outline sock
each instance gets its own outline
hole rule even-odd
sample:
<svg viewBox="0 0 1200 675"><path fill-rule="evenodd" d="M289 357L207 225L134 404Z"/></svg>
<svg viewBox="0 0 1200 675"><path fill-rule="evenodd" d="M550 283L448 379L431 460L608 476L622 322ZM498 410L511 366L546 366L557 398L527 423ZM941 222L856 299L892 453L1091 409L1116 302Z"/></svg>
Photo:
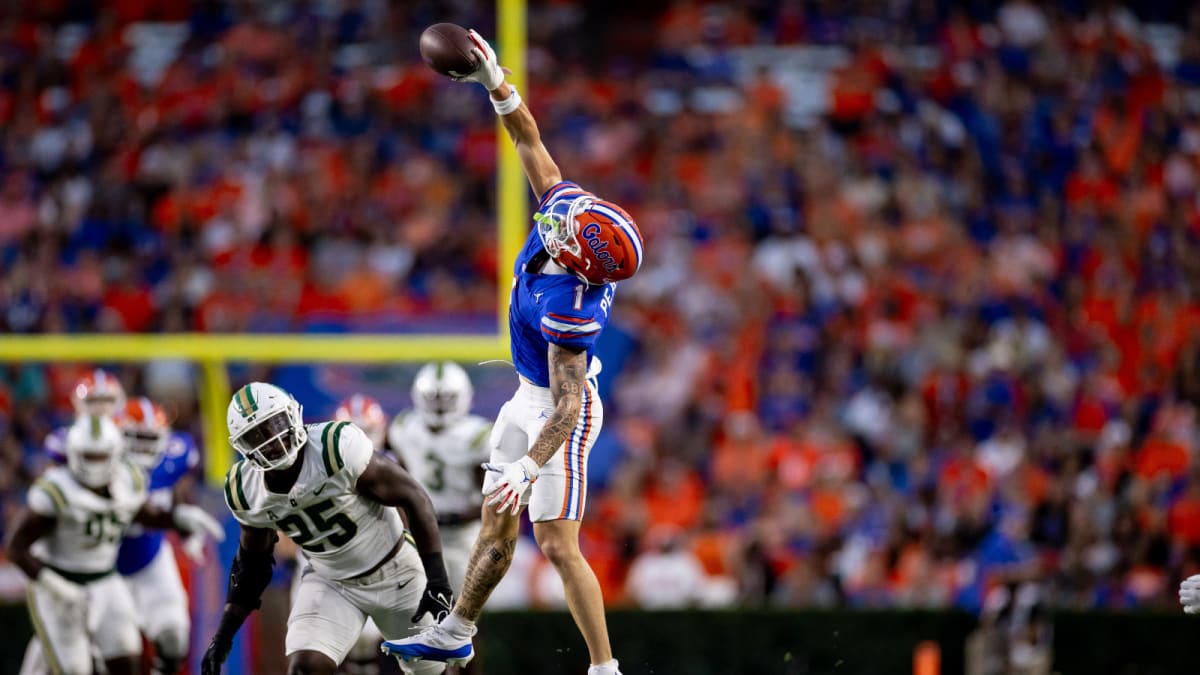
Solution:
<svg viewBox="0 0 1200 675"><path fill-rule="evenodd" d="M469 638L474 636L477 630L474 622L459 616L456 612L451 612L440 624L441 628L452 636L463 638Z"/></svg>
<svg viewBox="0 0 1200 675"><path fill-rule="evenodd" d="M603 664L594 664L589 667L588 675L620 675L619 666L617 659L613 659Z"/></svg>

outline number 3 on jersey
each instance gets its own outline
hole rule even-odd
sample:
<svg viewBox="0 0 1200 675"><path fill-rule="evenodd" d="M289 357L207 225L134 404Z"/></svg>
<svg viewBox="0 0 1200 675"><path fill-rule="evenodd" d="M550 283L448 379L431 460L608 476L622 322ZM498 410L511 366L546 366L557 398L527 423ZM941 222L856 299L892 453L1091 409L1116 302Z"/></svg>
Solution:
<svg viewBox="0 0 1200 675"><path fill-rule="evenodd" d="M304 507L303 515L298 511L276 521L276 526L298 545L308 551L320 552L325 550L324 540L336 548L343 546L352 539L358 530L357 526L345 513L337 512L326 518L326 513L335 507L332 498Z"/></svg>
<svg viewBox="0 0 1200 675"><path fill-rule="evenodd" d="M441 492L445 487L445 475L446 463L437 453L429 452L426 456L426 460L431 469L429 478L424 483L424 487L431 492Z"/></svg>

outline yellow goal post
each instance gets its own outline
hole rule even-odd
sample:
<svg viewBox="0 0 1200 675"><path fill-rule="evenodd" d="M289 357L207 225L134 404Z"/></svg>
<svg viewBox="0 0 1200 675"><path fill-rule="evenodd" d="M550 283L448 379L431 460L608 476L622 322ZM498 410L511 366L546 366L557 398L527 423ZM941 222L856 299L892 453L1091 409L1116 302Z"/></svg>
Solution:
<svg viewBox="0 0 1200 675"><path fill-rule="evenodd" d="M206 478L211 485L219 485L233 458L225 426L225 410L231 395L227 365L231 362L274 363L387 363L438 360L464 361L509 358L507 312L513 263L527 233L528 207L525 177L512 144L498 142L497 202L498 206L497 325L495 334L467 335L393 335L219 334L197 333L155 334L57 334L0 336L0 362L13 363L49 362L144 362L162 359L189 360L199 365L198 400L204 426ZM524 89L526 38L526 0L497 0L497 37L501 62L513 72L507 78L519 89ZM503 137L505 133L498 120L496 133Z"/></svg>

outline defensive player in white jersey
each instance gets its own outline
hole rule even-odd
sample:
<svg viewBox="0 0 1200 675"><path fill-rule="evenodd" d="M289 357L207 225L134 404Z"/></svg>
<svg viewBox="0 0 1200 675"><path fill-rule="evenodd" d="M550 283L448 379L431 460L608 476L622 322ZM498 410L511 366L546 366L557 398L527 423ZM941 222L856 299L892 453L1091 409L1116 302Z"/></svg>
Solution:
<svg viewBox="0 0 1200 675"><path fill-rule="evenodd" d="M8 549L10 559L31 578L27 605L51 671L69 675L93 673L92 649L103 659L109 675L138 672L141 640L133 598L120 576L114 573L119 543L133 522L150 527L176 529L187 534L204 533L217 539L224 538L220 524L198 507L183 504L165 509L147 502L146 477L142 469L123 459L123 437L110 417L82 416L70 427L65 440L66 466L50 466L28 491L28 509L20 515Z"/></svg>
<svg viewBox="0 0 1200 675"><path fill-rule="evenodd" d="M388 639L403 636L431 614L436 619L448 613L453 596L444 566L434 509L422 487L396 463L376 455L369 439L356 425L345 421L304 425L299 403L281 388L256 381L239 389L228 407L227 420L232 445L245 457L228 472L224 492L228 507L241 525L240 545L230 573L227 600L218 629L202 661L202 675L217 675L229 652L235 633L248 615L260 605L260 596L271 579L276 532L283 532L302 548L306 558L296 602L291 609L285 642L290 674L333 674L354 645L368 616ZM406 671L423 675L443 672L445 664L429 662L402 666ZM411 534L406 531L397 508L404 509Z"/></svg>
<svg viewBox="0 0 1200 675"><path fill-rule="evenodd" d="M373 397L357 392L343 400L335 410L334 421L348 421L359 427L370 441L376 452L384 455L385 437L388 421L381 405ZM342 665L342 670L349 675L372 675L381 671L380 661L383 657L378 648L383 636L372 619L368 617L358 638ZM301 575L297 573L293 578L292 603L296 603L299 596ZM297 552L297 569L303 569L304 557L303 552Z"/></svg>
<svg viewBox="0 0 1200 675"><path fill-rule="evenodd" d="M437 512L447 570L455 593L461 590L470 554L480 531L481 484L483 479L482 463L488 461L491 452L487 443L492 425L488 419L470 413L473 397L473 387L466 370L452 362L437 362L424 365L417 373L412 386L412 409L398 414L388 428L389 447L398 459L428 492ZM461 672L470 673L478 670L473 663Z"/></svg>
<svg viewBox="0 0 1200 675"><path fill-rule="evenodd" d="M470 413L473 396L473 386L465 370L453 362L437 362L424 365L417 373L412 388L412 410L398 414L388 429L389 446L406 469L425 487L437 512L447 570L456 594L461 588L471 550L479 532L482 495L479 488L483 475L481 464L489 460L490 452L487 443L492 424L488 419Z"/></svg>
<svg viewBox="0 0 1200 675"><path fill-rule="evenodd" d="M517 537L519 509L527 505L537 543L563 581L568 606L587 644L591 662L589 675L615 675L620 671L610 648L599 582L579 549L578 536L585 505L587 459L602 424L602 407L590 376L600 371L592 351L608 320L617 281L633 276L642 260L642 240L635 223L621 208L563 180L559 169L542 143L535 120L515 90L506 81L492 48L474 31L470 32L477 69L456 79L482 84L514 145L529 182L541 199L534 219L536 226L516 260L509 316L513 361L522 380L517 393L501 410L490 439L491 459L483 489L493 509L484 508L481 534L473 550L463 587L450 617L414 638L385 642L384 649L408 659L471 659L475 623L487 598L510 566Z"/></svg>
<svg viewBox="0 0 1200 675"><path fill-rule="evenodd" d="M141 630L154 647L153 672L157 675L169 675L178 672L189 649L190 619L187 598L171 544L166 541L162 531L133 524L121 541L115 569L124 579L132 594ZM124 457L147 472L147 500L162 508L170 508L176 499L187 491L189 472L198 464L199 454L189 434L171 432L165 413L158 405L143 396L126 400L114 419L125 438ZM22 668L22 674L45 673L48 667L41 649L41 643L35 637L29 645ZM203 535L193 534L183 548L193 560L202 560L205 541ZM62 443L51 459L55 464L66 464ZM85 393L96 389L80 387Z"/></svg>

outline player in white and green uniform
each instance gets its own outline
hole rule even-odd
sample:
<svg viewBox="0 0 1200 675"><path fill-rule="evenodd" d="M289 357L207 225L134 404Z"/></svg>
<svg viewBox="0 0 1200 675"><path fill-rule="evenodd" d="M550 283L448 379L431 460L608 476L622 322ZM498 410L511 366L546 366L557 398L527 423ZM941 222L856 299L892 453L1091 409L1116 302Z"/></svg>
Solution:
<svg viewBox="0 0 1200 675"><path fill-rule="evenodd" d="M437 512L447 570L455 593L461 587L472 547L479 533L482 501L483 463L490 459L489 435L492 427L490 420L469 413L474 391L466 371L452 361L426 364L418 372L412 387L413 409L398 414L387 430L389 447L409 472L425 487Z"/></svg>
<svg viewBox="0 0 1200 675"><path fill-rule="evenodd" d="M21 514L7 552L12 561L29 576L28 607L47 663L52 671L69 675L93 673L92 651L104 660L109 675L135 672L141 651L141 637L132 596L119 575L114 572L120 542L131 523L223 538L223 531L218 523L198 507L182 504L165 509L147 503L146 477L142 469L122 458L124 438L114 422L106 416L89 415L79 418L67 432L65 443L66 466L54 466L46 470L27 493L28 510Z"/></svg>
<svg viewBox="0 0 1200 675"><path fill-rule="evenodd" d="M420 485L397 464L375 456L372 442L351 422L333 422L304 426L299 405L288 393L273 385L255 382L241 388L230 403L227 417L231 443L245 457L228 472L224 491L227 504L242 527L240 546L230 576L227 602L218 630L203 659L202 673L216 675L229 651L235 633L248 614L259 606L261 593L270 580L277 531L288 535L304 552L306 560L296 600L289 617L285 644L290 673L334 673L354 644L367 617L372 618L385 638L407 634L411 626L448 613L452 594L445 571L434 509ZM443 663L431 667L402 665L407 671L424 675L443 672ZM397 507L404 508L412 534L406 532Z"/></svg>

